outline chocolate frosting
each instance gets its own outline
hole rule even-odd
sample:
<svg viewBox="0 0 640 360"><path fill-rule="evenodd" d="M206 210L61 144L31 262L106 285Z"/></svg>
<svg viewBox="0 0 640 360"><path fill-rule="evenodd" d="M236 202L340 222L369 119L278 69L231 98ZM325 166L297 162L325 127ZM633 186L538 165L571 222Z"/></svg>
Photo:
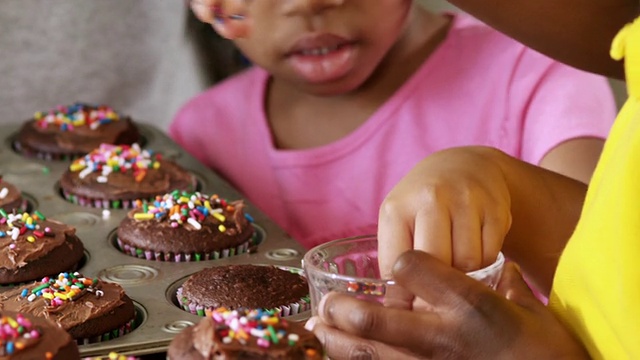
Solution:
<svg viewBox="0 0 640 360"><path fill-rule="evenodd" d="M226 307L232 309L242 308L271 309L281 306L299 302L301 298L308 296L309 290L306 279L298 274L272 266L250 265L229 265L227 266L217 266L205 269L190 276L182 287L182 295L189 301L210 308Z"/></svg>
<svg viewBox="0 0 640 360"><path fill-rule="evenodd" d="M71 301L66 301L61 305L56 307L48 305L44 297L40 296L29 302L28 297L23 297L23 290L27 289L29 293L33 289L44 283L35 282L28 285L16 287L16 288L0 294L0 310L18 311L51 320L63 329L68 331L75 339L88 338L100 335L124 325L134 318L135 310L131 299L127 297L122 287L118 284L100 281L96 279L98 283L96 287L103 293L101 297L94 292L86 292L80 297Z"/></svg>
<svg viewBox="0 0 640 360"><path fill-rule="evenodd" d="M124 117L119 120L101 126L94 130L87 126L81 126L75 127L73 131L62 131L59 126L51 124L45 127L41 127L35 119L28 120L22 127L18 134L17 139L23 149L34 151L54 154L81 155L89 152L103 143L116 144L130 144L140 141L140 136L139 131L129 117Z"/></svg>
<svg viewBox="0 0 640 360"><path fill-rule="evenodd" d="M303 324L281 320L279 324L273 326L275 331L283 330L290 334L296 334L300 339L292 346L284 339L277 344L272 343L267 347L258 346L256 337L250 335L245 344L240 343L236 338L226 344L219 335L219 330L225 326L217 323L211 317L205 317L197 325L186 328L172 340L168 349L168 359L173 360L191 360L258 359L295 359L318 360L322 359L323 350L320 342L312 333L303 328Z"/></svg>
<svg viewBox="0 0 640 360"><path fill-rule="evenodd" d="M149 220L134 220L135 213L142 213L143 209L134 209L122 220L117 230L118 238L124 243L139 249L176 253L207 253L235 247L246 242L251 239L254 229L244 215L244 206L241 200L233 203L233 211L224 210L220 213L226 218L223 222L212 216L206 216L201 223L201 229L197 229L188 222L175 228L171 226L171 220L166 216ZM222 233L218 228L222 223L226 230Z"/></svg>
<svg viewBox="0 0 640 360"><path fill-rule="evenodd" d="M16 269L24 266L29 262L39 258L48 253L53 249L62 245L70 237L75 237L75 228L52 220L42 220L38 221L39 229L33 230L27 229L23 234L19 235L15 241L8 235L0 238L0 268L11 269ZM12 228L6 223L0 225L0 231L7 232ZM34 231L41 231L43 237L35 237ZM35 242L28 241L29 236L35 238ZM46 227L50 229L44 236ZM16 245L13 249L9 245Z"/></svg>
<svg viewBox="0 0 640 360"><path fill-rule="evenodd" d="M95 199L118 200L146 199L175 190L193 191L196 186L196 180L194 176L178 165L168 160L159 160L160 165L159 169L148 169L146 176L138 183L134 178L132 169L125 172L116 172L109 174L107 182L103 183L98 182L97 178L101 176L101 172L93 172L81 179L78 172L66 171L59 182L62 189L74 195Z"/></svg>
<svg viewBox="0 0 640 360"><path fill-rule="evenodd" d="M0 355L0 359L24 360L43 359L47 359L46 354L50 353L52 357L49 359L58 360L75 360L80 359L79 351L76 343L68 333L51 322L43 318L36 317L29 314L21 314L31 322L33 328L37 330L40 334L29 346L17 351L9 357L5 357ZM0 316L9 316L13 318L17 318L18 313L13 311L1 310Z"/></svg>
<svg viewBox="0 0 640 360"><path fill-rule="evenodd" d="M23 203L23 199L20 190L12 184L5 181L0 177L0 191L4 188L6 188L8 192L4 198L0 198L0 207L6 211L11 211L21 207Z"/></svg>

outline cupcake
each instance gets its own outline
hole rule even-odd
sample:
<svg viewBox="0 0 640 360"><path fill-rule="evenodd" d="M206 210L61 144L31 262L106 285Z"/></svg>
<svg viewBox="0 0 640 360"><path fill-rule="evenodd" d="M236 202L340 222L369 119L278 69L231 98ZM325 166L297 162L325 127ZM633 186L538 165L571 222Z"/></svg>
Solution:
<svg viewBox="0 0 640 360"><path fill-rule="evenodd" d="M290 322L270 312L241 309L232 311L225 309L216 309L211 315L204 318L196 325L186 328L171 341L167 354L168 360L249 359L278 359L319 360L323 359L323 351L320 341L300 323Z"/></svg>
<svg viewBox="0 0 640 360"><path fill-rule="evenodd" d="M56 221L46 219L38 210L33 213L9 214L4 213L0 214L0 284L4 285L21 283L36 280L48 275L57 274L64 271L76 270L84 255L84 246L75 233L75 228Z"/></svg>
<svg viewBox="0 0 640 360"><path fill-rule="evenodd" d="M217 308L238 309L242 308L274 310L282 316L294 315L309 309L309 289L306 279L293 269L283 269L273 266L251 265L226 265L204 269L190 276L176 292L176 299L183 309L196 315L207 316Z"/></svg>
<svg viewBox="0 0 640 360"><path fill-rule="evenodd" d="M0 359L30 360L37 359L66 360L76 360L80 359L78 347L76 343L68 333L58 327L52 322L46 319L12 311L4 310L0 310Z"/></svg>
<svg viewBox="0 0 640 360"><path fill-rule="evenodd" d="M15 210L19 212L25 211L27 208L27 201L23 197L21 191L14 185L6 181L0 175L0 214L6 215L7 212L11 212Z"/></svg>
<svg viewBox="0 0 640 360"><path fill-rule="evenodd" d="M161 155L148 150L143 150L136 144L130 145L117 145L103 144L86 155L73 161L68 170L61 176L60 183L62 195L69 201L79 205L106 208L132 208L138 200L149 200L158 195L162 195L175 189L182 191L194 191L196 186L196 180L194 176L178 165L170 161L162 159Z"/></svg>
<svg viewBox="0 0 640 360"><path fill-rule="evenodd" d="M86 154L103 143L118 144L132 144L140 141L140 135L138 129L129 117L120 115L111 108L104 105L92 105L80 103L67 106L58 106L48 111L38 112L22 126L14 143L15 148L23 154L49 160L69 160Z"/></svg>
<svg viewBox="0 0 640 360"><path fill-rule="evenodd" d="M7 310L17 311L49 319L65 330L80 344L93 343L112 339L123 335L131 331L135 324L135 308L132 301L125 293L120 285L86 277L76 271L75 273L61 273L56 277L46 277L39 281L15 288L0 294L0 308Z"/></svg>
<svg viewBox="0 0 640 360"><path fill-rule="evenodd" d="M123 355L116 352L110 352L107 356L101 357L87 357L81 359L83 360L138 360L139 358L132 356Z"/></svg>
<svg viewBox="0 0 640 360"><path fill-rule="evenodd" d="M176 190L171 193L156 197L154 201L130 211L120 224L117 231L118 246L124 253L149 260L181 262L217 259L246 252L252 242L254 231L250 216L244 213L244 203L240 201L228 202L216 195L209 196L196 192L181 192Z"/></svg>

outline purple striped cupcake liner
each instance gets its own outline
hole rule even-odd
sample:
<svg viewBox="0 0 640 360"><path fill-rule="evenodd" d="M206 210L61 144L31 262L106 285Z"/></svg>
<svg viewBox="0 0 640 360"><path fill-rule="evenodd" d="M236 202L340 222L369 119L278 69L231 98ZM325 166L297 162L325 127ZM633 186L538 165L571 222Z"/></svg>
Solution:
<svg viewBox="0 0 640 360"><path fill-rule="evenodd" d="M117 243L119 250L125 254L142 259L166 262L188 262L197 261L214 260L234 256L248 252L253 240L249 240L235 247L220 250L207 253L183 253L161 252L157 251L140 249L123 243L118 237L117 239Z"/></svg>
<svg viewBox="0 0 640 360"><path fill-rule="evenodd" d="M78 345L84 345L96 343L106 341L112 340L127 334L133 331L137 327L136 320L136 315L130 321L116 329L112 330L101 335L96 336L88 338L74 339Z"/></svg>
<svg viewBox="0 0 640 360"><path fill-rule="evenodd" d="M68 201L72 203L77 205L97 208L110 209L131 209L135 208L137 203L140 199L127 199L129 200L121 199L113 200L80 196L71 193L66 190L61 189L61 193L64 198Z"/></svg>
<svg viewBox="0 0 640 360"><path fill-rule="evenodd" d="M293 316L308 310L310 309L310 296L305 296L296 302L270 309L262 309L264 310L279 313L281 317ZM189 301L186 297L182 296L182 286L176 292L176 297L182 309L192 314L200 316L210 316L217 308L208 307Z"/></svg>
<svg viewBox="0 0 640 360"><path fill-rule="evenodd" d="M85 155L83 153L67 154L58 154L46 152L39 151L31 148L25 147L18 141L14 141L13 146L14 150L20 154L27 157L34 158L41 160L50 161L72 161Z"/></svg>

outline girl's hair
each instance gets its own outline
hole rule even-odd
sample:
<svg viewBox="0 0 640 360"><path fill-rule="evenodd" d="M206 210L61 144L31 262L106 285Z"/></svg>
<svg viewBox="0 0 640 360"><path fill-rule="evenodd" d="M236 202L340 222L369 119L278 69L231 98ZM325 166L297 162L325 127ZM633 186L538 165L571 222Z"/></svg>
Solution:
<svg viewBox="0 0 640 360"><path fill-rule="evenodd" d="M187 19L185 33L186 37L192 45L197 57L202 72L206 79L207 85L211 85L249 66L248 62L232 42L219 36L213 29L210 24L204 23L197 19L188 6L185 13Z"/></svg>

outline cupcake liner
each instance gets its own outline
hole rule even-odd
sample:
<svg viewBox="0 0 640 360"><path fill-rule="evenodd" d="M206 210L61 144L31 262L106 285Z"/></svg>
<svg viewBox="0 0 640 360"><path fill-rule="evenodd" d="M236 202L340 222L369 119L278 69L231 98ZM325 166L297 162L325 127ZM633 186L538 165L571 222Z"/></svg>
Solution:
<svg viewBox="0 0 640 360"><path fill-rule="evenodd" d="M242 254L247 252L252 244L254 239L249 240L237 246L208 253L166 253L157 251L140 249L123 243L118 237L117 239L117 243L119 250L125 254L142 259L166 262L184 262L214 260Z"/></svg>
<svg viewBox="0 0 640 360"><path fill-rule="evenodd" d="M40 160L51 161L71 161L83 156L84 154L80 153L70 154L58 154L46 152L39 151L35 149L27 147L23 147L20 142L16 141L12 144L15 151L24 156L32 158L36 158Z"/></svg>
<svg viewBox="0 0 640 360"><path fill-rule="evenodd" d="M81 196L76 195L67 191L68 190L61 189L61 193L64 199L76 205L98 208L111 209L131 209L135 208L138 200L134 199L119 199L113 200L97 198L93 198Z"/></svg>
<svg viewBox="0 0 640 360"><path fill-rule="evenodd" d="M88 338L74 339L78 345L84 345L96 343L111 340L120 337L129 333L133 331L137 327L136 320L137 313L130 321L118 328L110 331L101 335L96 336Z"/></svg>

